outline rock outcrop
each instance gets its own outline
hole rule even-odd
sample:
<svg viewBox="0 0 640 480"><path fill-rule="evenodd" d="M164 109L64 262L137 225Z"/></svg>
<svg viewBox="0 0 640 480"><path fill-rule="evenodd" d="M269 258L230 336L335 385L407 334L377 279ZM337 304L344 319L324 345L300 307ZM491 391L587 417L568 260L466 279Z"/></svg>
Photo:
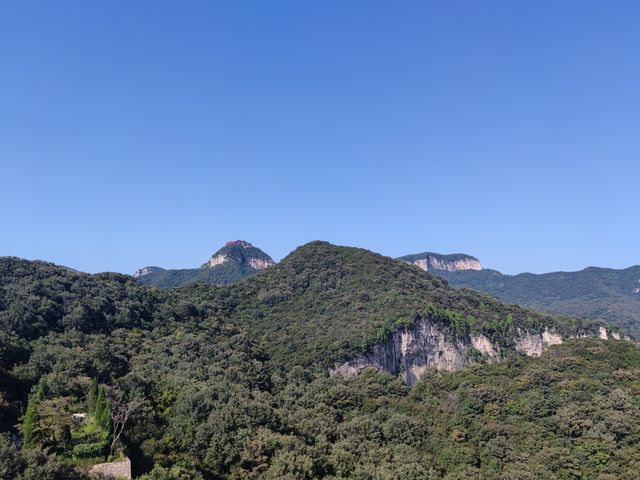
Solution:
<svg viewBox="0 0 640 480"><path fill-rule="evenodd" d="M520 335L516 341L515 347L517 351L528 356L540 356L547 347L554 345L562 344L563 340L562 336L547 329L545 329L541 334L519 331Z"/></svg>
<svg viewBox="0 0 640 480"><path fill-rule="evenodd" d="M265 253L248 242L240 239L235 241L228 241L225 246L216 252L202 267L205 268L211 268L228 263L234 263L241 266L246 266L256 270L262 270L274 264L273 259Z"/></svg>
<svg viewBox="0 0 640 480"><path fill-rule="evenodd" d="M226 255L222 254L217 254L219 255L212 256L212 257L206 264L206 266L210 267L214 267L225 263L228 261L228 257Z"/></svg>
<svg viewBox="0 0 640 480"><path fill-rule="evenodd" d="M155 266L149 266L138 269L133 275L134 278L138 278L149 274L161 272L165 270L165 269Z"/></svg>
<svg viewBox="0 0 640 480"><path fill-rule="evenodd" d="M271 257L261 250L250 243L242 240L228 242L211 256L208 261L198 268L178 269L165 269L158 267L144 267L135 272L134 277L144 284L169 289L176 288L194 283L225 285L254 275L275 263Z"/></svg>
<svg viewBox="0 0 640 480"><path fill-rule="evenodd" d="M131 462L129 458L125 457L122 461L117 462L103 463L93 465L89 471L89 476L99 479L132 479Z"/></svg>
<svg viewBox="0 0 640 480"><path fill-rule="evenodd" d="M404 256L397 259L408 263L413 264L425 271L435 270L452 272L466 270L482 270L481 262L477 258L464 254L454 254L446 255L430 252L423 252L425 253Z"/></svg>
<svg viewBox="0 0 640 480"><path fill-rule="evenodd" d="M453 371L460 370L470 363L479 361L492 362L500 361L503 357L500 348L492 343L489 338L481 334L473 334L454 339L438 325L428 319L420 319L413 326L401 328L392 333L386 342L375 345L368 353L343 363L337 364L330 370L330 374L339 374L347 378L353 378L366 368L371 368L401 376L405 383L413 387L429 369ZM520 331L515 343L515 350L529 356L539 356L549 346L562 344L564 340L558 333L546 329L541 333L535 333ZM615 338L621 338L616 334Z"/></svg>

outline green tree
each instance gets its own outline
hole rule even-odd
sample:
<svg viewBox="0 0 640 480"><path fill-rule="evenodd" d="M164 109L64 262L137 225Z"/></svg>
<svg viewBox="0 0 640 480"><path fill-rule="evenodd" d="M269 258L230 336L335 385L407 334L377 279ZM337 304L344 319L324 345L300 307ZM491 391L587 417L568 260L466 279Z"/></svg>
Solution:
<svg viewBox="0 0 640 480"><path fill-rule="evenodd" d="M92 378L87 397L87 409L89 413L95 413L96 403L99 388L97 378Z"/></svg>
<svg viewBox="0 0 640 480"><path fill-rule="evenodd" d="M100 426L107 435L111 435L111 402L107 399L105 403L100 417L97 417L97 420Z"/></svg>
<svg viewBox="0 0 640 480"><path fill-rule="evenodd" d="M22 427L23 439L25 448L32 448L36 446L38 441L37 428L37 423L39 418L38 411L38 406L46 397L46 391L47 387L45 379L41 379L34 393L30 396L26 411L23 418Z"/></svg>
<svg viewBox="0 0 640 480"><path fill-rule="evenodd" d="M46 397L47 391L48 389L46 381L44 378L41 378L36 389L35 395L38 402L43 401Z"/></svg>
<svg viewBox="0 0 640 480"><path fill-rule="evenodd" d="M107 405L106 395L105 393L104 386L100 386L98 389L98 393L96 398L95 407L94 414L95 412L95 418L99 424L104 414L104 411Z"/></svg>
<svg viewBox="0 0 640 480"><path fill-rule="evenodd" d="M25 415L24 415L22 423L22 429L24 445L25 448L32 448L36 446L35 426L38 418L37 413L37 401L35 395L32 395L29 400Z"/></svg>
<svg viewBox="0 0 640 480"><path fill-rule="evenodd" d="M0 434L0 478L7 479L18 478L18 473L22 467L23 462L15 446L7 434Z"/></svg>

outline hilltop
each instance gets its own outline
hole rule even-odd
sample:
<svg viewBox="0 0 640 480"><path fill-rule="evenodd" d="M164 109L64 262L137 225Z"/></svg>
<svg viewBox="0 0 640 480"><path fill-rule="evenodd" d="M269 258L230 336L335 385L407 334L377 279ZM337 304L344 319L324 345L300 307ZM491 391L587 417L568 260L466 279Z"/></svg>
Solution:
<svg viewBox="0 0 640 480"><path fill-rule="evenodd" d="M230 241L212 255L210 259L199 268L181 269L165 269L158 267L145 267L137 270L134 276L137 280L146 285L150 285L165 289L171 289L194 283L202 283L216 285L225 285L251 276L275 263L271 257L261 250L250 243L242 240Z"/></svg>

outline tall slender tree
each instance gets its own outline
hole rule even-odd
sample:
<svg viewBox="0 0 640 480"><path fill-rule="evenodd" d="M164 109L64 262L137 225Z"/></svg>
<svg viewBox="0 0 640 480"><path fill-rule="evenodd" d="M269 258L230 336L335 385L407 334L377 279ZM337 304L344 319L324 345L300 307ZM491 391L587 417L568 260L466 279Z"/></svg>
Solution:
<svg viewBox="0 0 640 480"><path fill-rule="evenodd" d="M103 431L108 435L110 435L112 430L111 426L111 422L112 404L108 399L105 403L101 416L97 419Z"/></svg>
<svg viewBox="0 0 640 480"><path fill-rule="evenodd" d="M22 428L24 447L27 448L32 448L36 446L38 439L36 433L36 426L39 418L38 413L38 406L46 397L47 385L45 379L41 378L34 392L30 396L26 411L22 423Z"/></svg>
<svg viewBox="0 0 640 480"><path fill-rule="evenodd" d="M99 386L95 404L95 408L94 412L96 420L99 424L104 412L106 406L106 396L104 386Z"/></svg>
<svg viewBox="0 0 640 480"><path fill-rule="evenodd" d="M24 448L32 448L36 446L37 440L36 442L35 427L38 419L37 408L38 402L35 395L32 395L29 400L25 414L22 421L22 428Z"/></svg>
<svg viewBox="0 0 640 480"><path fill-rule="evenodd" d="M87 397L87 409L89 413L95 413L97 396L98 396L98 390L99 388L97 378L92 378L89 389Z"/></svg>

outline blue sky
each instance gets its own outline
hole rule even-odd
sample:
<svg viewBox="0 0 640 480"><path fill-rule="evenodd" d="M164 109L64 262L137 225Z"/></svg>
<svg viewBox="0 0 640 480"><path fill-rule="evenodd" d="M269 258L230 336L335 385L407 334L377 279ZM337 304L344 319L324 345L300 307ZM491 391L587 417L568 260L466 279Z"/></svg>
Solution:
<svg viewBox="0 0 640 480"><path fill-rule="evenodd" d="M279 259L301 244L316 239L363 247L391 256L430 250L444 253L463 252L478 256L485 265L505 272L575 270L590 265L622 267L640 263L640 28L640 4L635 1L351 1L39 1L19 0L0 3L0 254L47 260L92 272L110 270L129 273L141 266L189 267L200 265L227 239L247 239Z"/></svg>

